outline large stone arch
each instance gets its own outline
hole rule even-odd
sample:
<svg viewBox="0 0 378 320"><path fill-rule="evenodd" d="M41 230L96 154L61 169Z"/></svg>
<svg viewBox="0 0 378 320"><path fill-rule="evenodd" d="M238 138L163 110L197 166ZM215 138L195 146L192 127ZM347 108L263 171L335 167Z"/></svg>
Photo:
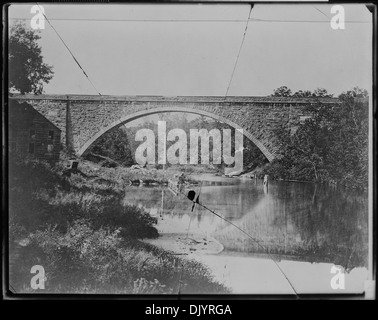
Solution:
<svg viewBox="0 0 378 320"><path fill-rule="evenodd" d="M285 128L294 132L307 115L306 106L320 103L332 106L341 102L335 98L304 98L282 97L227 97L201 96L180 97L148 96L112 96L62 95L16 95L9 98L19 101L25 101L61 130L61 144L76 155L83 155L90 146L102 135L106 132L129 121L151 114L166 112L185 112L207 116L226 123L235 128L242 128L245 136L249 139L259 148L269 161L278 158L282 147L277 136L277 130Z"/></svg>
<svg viewBox="0 0 378 320"><path fill-rule="evenodd" d="M267 149L259 139L258 139L250 132L236 123L224 117L204 110L178 106L174 107L170 106L171 107L156 107L156 108L138 111L128 115L121 117L120 119L113 122L107 126L102 128L88 140L80 147L76 154L80 157L86 154L90 148L95 142L98 139L105 133L136 119L146 116L159 113L174 112L182 112L201 115L206 116L225 123L236 129L243 129L243 135L253 142L265 156L269 160L267 161L272 161L275 157L275 155Z"/></svg>

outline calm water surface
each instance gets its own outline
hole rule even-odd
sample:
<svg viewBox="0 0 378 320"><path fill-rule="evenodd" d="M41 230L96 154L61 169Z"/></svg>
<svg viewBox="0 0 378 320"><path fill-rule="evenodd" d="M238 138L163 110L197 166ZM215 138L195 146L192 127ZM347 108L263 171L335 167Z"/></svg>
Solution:
<svg viewBox="0 0 378 320"><path fill-rule="evenodd" d="M347 271L357 267L368 267L368 207L367 194L346 191L309 183L274 181L269 182L268 189L264 188L261 180L216 177L209 175L191 176L200 181L200 185L193 188L200 193L200 202L234 223L244 230L259 242L261 246L234 227L203 208L197 207L192 214L190 201L176 196L166 188L130 187L126 189L125 201L143 207L153 215L157 215L162 218L178 220L188 227L192 216L191 226L219 240L225 247L224 253L255 257L262 256L268 252L280 259L310 262L325 262L343 266Z"/></svg>

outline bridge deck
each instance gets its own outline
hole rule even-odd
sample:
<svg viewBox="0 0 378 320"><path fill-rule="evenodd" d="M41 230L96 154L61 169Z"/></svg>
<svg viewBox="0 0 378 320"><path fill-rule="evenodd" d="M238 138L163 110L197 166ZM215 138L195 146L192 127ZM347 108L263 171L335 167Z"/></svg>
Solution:
<svg viewBox="0 0 378 320"><path fill-rule="evenodd" d="M142 102L173 102L212 103L249 103L284 104L304 104L320 102L327 104L341 103L338 98L301 98L285 97L257 96L230 96L226 97L216 96L126 96L104 95L101 96L97 95L61 95L57 94L45 95L38 95L28 94L24 95L18 94L13 94L8 98L16 100L44 100L65 101L69 100L76 101L119 101Z"/></svg>

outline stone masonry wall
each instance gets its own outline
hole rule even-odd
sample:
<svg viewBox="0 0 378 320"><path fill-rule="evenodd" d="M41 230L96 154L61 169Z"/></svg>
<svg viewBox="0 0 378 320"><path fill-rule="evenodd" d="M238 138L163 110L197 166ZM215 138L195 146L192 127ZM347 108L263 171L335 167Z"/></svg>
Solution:
<svg viewBox="0 0 378 320"><path fill-rule="evenodd" d="M191 112L210 116L217 120L223 121L233 126L242 128L246 137L255 143L270 161L274 159L279 149L275 135L275 131L281 124L290 128L295 128L299 123L301 116L305 115L304 107L309 104L317 103L318 99L298 98L264 97L174 97L132 96L123 97L115 96L83 96L43 95L39 96L27 95L23 96L19 95L11 98L17 100L25 100L59 128L62 132L62 142L73 149L79 157L100 136L107 131L134 119L153 113L164 112ZM334 104L339 102L336 98L321 98L321 103Z"/></svg>

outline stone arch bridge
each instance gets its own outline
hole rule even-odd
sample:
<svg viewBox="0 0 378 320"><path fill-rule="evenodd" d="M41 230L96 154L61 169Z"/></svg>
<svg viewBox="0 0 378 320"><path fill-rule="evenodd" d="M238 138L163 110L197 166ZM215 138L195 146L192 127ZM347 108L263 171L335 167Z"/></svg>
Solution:
<svg viewBox="0 0 378 320"><path fill-rule="evenodd" d="M306 105L319 103L332 104L340 103L337 98L318 98L252 97L220 97L210 96L174 97L152 96L102 96L80 95L14 95L9 98L21 102L27 102L54 124L62 131L62 142L78 156L84 155L95 141L103 134L128 122L150 114L169 112L187 112L207 116L226 123L235 128L242 128L245 136L249 139L259 148L270 162L278 156L279 148L274 130L282 124L294 131L300 122L308 116L304 110Z"/></svg>

